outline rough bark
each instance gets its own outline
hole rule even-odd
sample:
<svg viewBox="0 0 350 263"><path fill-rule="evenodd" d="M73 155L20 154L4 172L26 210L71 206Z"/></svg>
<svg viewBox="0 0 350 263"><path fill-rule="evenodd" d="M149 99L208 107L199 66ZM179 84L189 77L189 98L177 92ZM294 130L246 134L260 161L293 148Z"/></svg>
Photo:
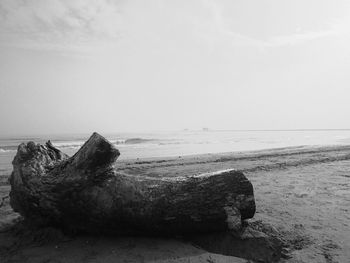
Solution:
<svg viewBox="0 0 350 263"><path fill-rule="evenodd" d="M140 175L129 175L119 171L116 160L120 154L116 148L99 134L94 133L75 155L70 158L57 149L49 141L45 146L33 143L21 144L13 161L13 171L10 178L11 187L10 200L12 208L28 219L38 224L52 225L77 231L113 234L153 234L157 235L180 234L232 230L238 230L241 226L241 220L253 217L255 210L255 204L252 185L246 177L240 171L228 170L186 177L167 178L165 173L163 178L156 178Z"/></svg>

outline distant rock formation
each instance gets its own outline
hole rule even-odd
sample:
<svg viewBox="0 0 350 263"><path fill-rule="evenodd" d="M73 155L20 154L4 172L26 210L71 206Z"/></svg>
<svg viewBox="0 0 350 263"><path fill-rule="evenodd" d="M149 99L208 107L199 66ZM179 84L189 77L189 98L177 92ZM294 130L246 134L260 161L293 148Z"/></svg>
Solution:
<svg viewBox="0 0 350 263"><path fill-rule="evenodd" d="M240 231L242 220L253 217L255 212L255 204L252 184L240 171L229 170L187 177L167 178L165 173L163 178L146 177L141 174L136 176L123 173L119 171L116 161L120 154L114 146L99 134L94 133L75 155L70 158L55 147L49 142L44 145L36 144L32 142L20 145L13 161L13 171L10 178L11 187L10 200L13 209L27 219L40 225L49 225L79 232L115 234L131 234L176 235L231 230L229 231Z"/></svg>

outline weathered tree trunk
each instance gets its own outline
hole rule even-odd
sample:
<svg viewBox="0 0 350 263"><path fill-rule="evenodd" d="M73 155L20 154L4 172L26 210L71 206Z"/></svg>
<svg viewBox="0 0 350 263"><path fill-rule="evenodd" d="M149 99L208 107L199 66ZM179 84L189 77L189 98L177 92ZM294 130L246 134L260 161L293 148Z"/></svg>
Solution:
<svg viewBox="0 0 350 263"><path fill-rule="evenodd" d="M161 235L232 230L238 230L242 220L253 217L255 210L255 204L252 185L249 181L241 172L229 170L188 177L167 178L165 173L163 178L130 175L120 172L115 161L120 154L116 148L100 135L94 133L75 155L69 158L57 149L49 142L44 146L31 142L20 145L13 162L14 169L10 177L11 187L10 199L13 209L21 214L26 218L40 224L49 224L78 231L117 234L152 234Z"/></svg>

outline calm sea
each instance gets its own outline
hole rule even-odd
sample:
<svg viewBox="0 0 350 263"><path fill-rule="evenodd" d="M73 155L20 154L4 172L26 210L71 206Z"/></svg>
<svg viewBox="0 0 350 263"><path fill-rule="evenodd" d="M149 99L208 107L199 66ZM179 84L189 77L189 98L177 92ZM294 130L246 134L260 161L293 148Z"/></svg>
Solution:
<svg viewBox="0 0 350 263"><path fill-rule="evenodd" d="M196 154L226 152L246 151L298 146L331 145L350 144L350 130L299 130L297 131L192 131L170 132L138 133L102 134L114 144L120 150L121 154L120 159L130 159L154 157L179 156ZM12 168L11 162L16 152L18 145L23 142L32 141L39 143L43 143L50 139L52 143L64 152L70 155L74 154L88 138L91 134L71 134L69 135L56 135L21 137L4 137L0 138L0 175L8 174Z"/></svg>

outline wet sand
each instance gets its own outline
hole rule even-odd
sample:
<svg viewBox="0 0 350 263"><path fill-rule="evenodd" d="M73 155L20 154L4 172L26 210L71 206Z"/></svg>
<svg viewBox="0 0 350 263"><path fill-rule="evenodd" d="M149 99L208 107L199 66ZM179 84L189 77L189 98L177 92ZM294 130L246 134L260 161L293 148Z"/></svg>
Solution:
<svg viewBox="0 0 350 263"><path fill-rule="evenodd" d="M161 177L188 176L219 170L234 168L243 171L253 184L257 208L256 216L250 221L254 224L265 223L275 229L284 243L291 258L281 260L281 262L350 262L350 146L332 146L330 147L297 147L250 152L213 154L171 158L160 158L136 160L128 160L117 162L116 166L122 172L139 176ZM18 216L12 211L6 198L0 210L0 256L8 262L246 262L246 260L210 253L187 242L177 239L121 238L91 237L78 237L67 240L53 240L40 245L28 236L21 245L17 237L13 232L5 231ZM10 188L7 182L7 174L0 178L0 197L7 197Z"/></svg>

